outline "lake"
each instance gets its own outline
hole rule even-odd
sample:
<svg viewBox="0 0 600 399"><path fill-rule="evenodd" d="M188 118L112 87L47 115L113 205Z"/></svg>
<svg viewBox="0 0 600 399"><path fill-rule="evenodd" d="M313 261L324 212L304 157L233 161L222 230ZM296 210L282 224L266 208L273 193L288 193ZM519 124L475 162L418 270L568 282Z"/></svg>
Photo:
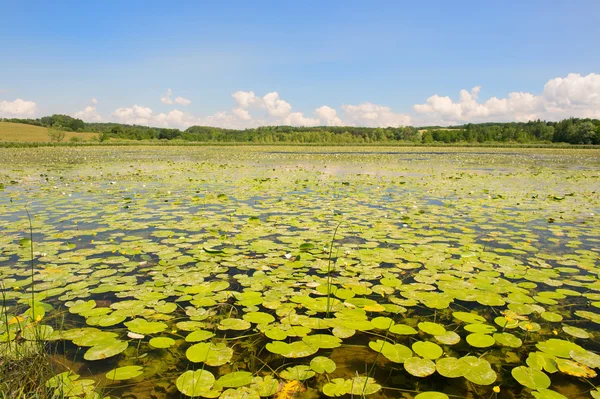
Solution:
<svg viewBox="0 0 600 399"><path fill-rule="evenodd" d="M451 398L599 398L600 347L600 150L548 149L251 146L189 147L130 146L0 149L0 355L9 360L41 343L55 375L46 386L64 397L175 398L293 398L347 397L440 399Z"/></svg>

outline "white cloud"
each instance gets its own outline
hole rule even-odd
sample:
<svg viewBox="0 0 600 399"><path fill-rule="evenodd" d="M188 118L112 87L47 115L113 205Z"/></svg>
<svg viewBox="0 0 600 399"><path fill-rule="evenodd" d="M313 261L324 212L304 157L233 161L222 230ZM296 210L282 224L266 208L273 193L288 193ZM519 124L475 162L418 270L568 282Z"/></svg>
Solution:
<svg viewBox="0 0 600 399"><path fill-rule="evenodd" d="M94 104L94 105L98 103L98 101L95 97L91 99L91 103Z"/></svg>
<svg viewBox="0 0 600 399"><path fill-rule="evenodd" d="M534 119L558 120L569 117L600 117L600 75L592 73L586 76L575 74L549 80L539 94L524 92L512 92L504 97L493 97L481 101L481 86L474 87L470 90L461 90L456 101L449 97L435 94L422 103L414 105L412 114L395 112L388 106L368 102L357 104L344 104L338 109L326 105L316 108L311 115L294 110L291 104L282 98L278 92L270 92L260 97L252 91L237 91L232 94L234 105L229 111L220 111L208 116L200 117L176 109L166 113L155 113L148 107L136 105L128 108L119 108L112 113L113 120L125 123L167 127L187 128L192 125L199 125L232 128L248 128L266 125L331 126L349 125L375 127L440 124L448 125L472 122L499 121L526 121ZM190 101L178 96L173 102L170 88L161 99L163 103L185 105ZM91 116L95 110L88 107L80 112L87 112Z"/></svg>
<svg viewBox="0 0 600 399"><path fill-rule="evenodd" d="M152 109L142 106L134 105L130 108L119 108L112 113L112 116L122 123L129 124L148 125L155 121Z"/></svg>
<svg viewBox="0 0 600 399"><path fill-rule="evenodd" d="M329 106L324 105L316 109L315 112L320 122L320 125L329 126L339 126L343 125L342 121L337 115L337 111Z"/></svg>
<svg viewBox="0 0 600 399"><path fill-rule="evenodd" d="M173 104L173 100L171 99L172 91L170 87L164 95L160 97L161 102L167 104Z"/></svg>
<svg viewBox="0 0 600 399"><path fill-rule="evenodd" d="M190 104L191 104L191 100L181 97L176 97L175 99L175 103L186 106Z"/></svg>
<svg viewBox="0 0 600 399"><path fill-rule="evenodd" d="M414 111L421 116L420 124L440 124L440 125L490 121L526 121L538 119L549 120L558 120L570 117L600 117L600 74L590 73L589 75L571 74L564 78L559 77L550 80L545 84L542 94L538 95L526 92L510 92L506 98L493 97L482 103L478 102L480 86L473 88L471 92L462 89L458 102L454 102L450 97L435 95L428 98L424 104L417 104L413 106Z"/></svg>
<svg viewBox="0 0 600 399"><path fill-rule="evenodd" d="M21 99L17 99L13 101L0 101L0 117L18 117L25 116L30 117L36 114L37 108L37 104L32 101L28 101Z"/></svg>
<svg viewBox="0 0 600 399"><path fill-rule="evenodd" d="M393 127L410 125L411 121L411 117L405 114L395 113L388 107L367 102L356 105L342 105L341 108L344 112L345 122L352 122L347 124L371 127Z"/></svg>
<svg viewBox="0 0 600 399"><path fill-rule="evenodd" d="M75 113L73 117L81 119L86 122L101 122L103 119L99 113L97 112L96 107L90 105L85 107L84 110Z"/></svg>

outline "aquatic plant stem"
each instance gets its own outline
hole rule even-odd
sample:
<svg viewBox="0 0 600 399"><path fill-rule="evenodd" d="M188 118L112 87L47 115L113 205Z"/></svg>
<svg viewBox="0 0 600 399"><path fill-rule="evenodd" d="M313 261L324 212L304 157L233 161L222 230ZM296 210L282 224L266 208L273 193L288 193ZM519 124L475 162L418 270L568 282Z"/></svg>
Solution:
<svg viewBox="0 0 600 399"><path fill-rule="evenodd" d="M30 236L30 251L31 273L31 308L32 318L34 322L36 320L35 311L35 298L34 287L35 283L34 278L34 261L33 238L33 231L31 217L29 212L27 206L25 206L25 210L27 214L29 224Z"/></svg>
<svg viewBox="0 0 600 399"><path fill-rule="evenodd" d="M343 221L340 221L336 227L333 234L330 244L329 251L328 260L327 275L328 273L327 282L327 299L326 312L326 316L328 319L330 314L331 308L331 303L330 305L331 297L332 275L331 267L332 255L333 245L337 232Z"/></svg>

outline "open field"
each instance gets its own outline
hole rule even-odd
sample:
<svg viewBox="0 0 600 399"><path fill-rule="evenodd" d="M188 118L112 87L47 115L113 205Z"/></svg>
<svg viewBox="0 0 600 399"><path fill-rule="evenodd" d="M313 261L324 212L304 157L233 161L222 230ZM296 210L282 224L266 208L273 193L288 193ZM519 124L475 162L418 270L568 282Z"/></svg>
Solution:
<svg viewBox="0 0 600 399"><path fill-rule="evenodd" d="M323 397L391 399L514 398L588 399L600 394L596 369L600 366L600 150L348 147L131 147L0 148L0 354L9 354L37 339L45 342L56 365L48 390L101 391L103 397L172 399L181 397L306 399ZM32 233L30 237L26 208L32 216Z"/></svg>
<svg viewBox="0 0 600 399"><path fill-rule="evenodd" d="M47 133L47 128L38 126L18 123L4 122L0 122L0 142L51 142ZM78 137L86 141L98 136L98 133L85 133L65 132L65 137L63 141L68 142L73 137Z"/></svg>

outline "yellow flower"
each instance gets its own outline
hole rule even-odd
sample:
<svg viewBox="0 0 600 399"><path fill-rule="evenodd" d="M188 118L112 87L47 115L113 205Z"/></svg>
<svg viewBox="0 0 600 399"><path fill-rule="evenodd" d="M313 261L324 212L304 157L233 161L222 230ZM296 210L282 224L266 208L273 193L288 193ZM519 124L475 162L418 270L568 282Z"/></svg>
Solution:
<svg viewBox="0 0 600 399"><path fill-rule="evenodd" d="M513 320L513 318L507 315L504 316L506 321L508 322L512 322Z"/></svg>
<svg viewBox="0 0 600 399"><path fill-rule="evenodd" d="M494 385L493 390L495 393L499 393L500 392L500 388L499 386L495 386Z"/></svg>
<svg viewBox="0 0 600 399"><path fill-rule="evenodd" d="M42 315L37 315L35 319L36 322L38 322L42 320Z"/></svg>
<svg viewBox="0 0 600 399"><path fill-rule="evenodd" d="M533 329L533 325L529 323L525 325L525 328L529 331Z"/></svg>

